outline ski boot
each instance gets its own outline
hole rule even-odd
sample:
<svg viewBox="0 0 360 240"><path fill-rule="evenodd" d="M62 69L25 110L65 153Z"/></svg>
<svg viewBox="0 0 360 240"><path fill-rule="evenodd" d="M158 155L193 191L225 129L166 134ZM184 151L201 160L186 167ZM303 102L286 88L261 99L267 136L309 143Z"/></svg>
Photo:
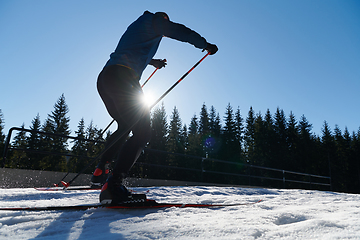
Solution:
<svg viewBox="0 0 360 240"><path fill-rule="evenodd" d="M146 195L144 194L133 194L121 183L121 179L120 181L116 181L112 175L111 175L103 186L99 197L100 203L104 205L111 205L132 204L137 204L144 203L146 200Z"/></svg>

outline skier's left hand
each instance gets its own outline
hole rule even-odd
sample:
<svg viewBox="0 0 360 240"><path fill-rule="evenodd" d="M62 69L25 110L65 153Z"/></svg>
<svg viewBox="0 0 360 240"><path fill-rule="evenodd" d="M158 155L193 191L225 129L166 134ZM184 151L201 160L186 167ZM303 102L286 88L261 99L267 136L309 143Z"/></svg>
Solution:
<svg viewBox="0 0 360 240"><path fill-rule="evenodd" d="M160 60L162 59L152 59L149 64L153 66L158 69L160 69L166 66L167 65L166 60L167 59Z"/></svg>
<svg viewBox="0 0 360 240"><path fill-rule="evenodd" d="M207 43L207 45L205 49L202 51L207 50L210 54L211 55L215 54L218 50L218 48L215 44Z"/></svg>

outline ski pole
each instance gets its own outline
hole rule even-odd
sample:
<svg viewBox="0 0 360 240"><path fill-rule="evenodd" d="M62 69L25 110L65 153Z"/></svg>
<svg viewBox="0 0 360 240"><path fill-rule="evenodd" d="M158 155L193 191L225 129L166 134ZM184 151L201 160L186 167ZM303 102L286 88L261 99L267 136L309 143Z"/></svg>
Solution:
<svg viewBox="0 0 360 240"><path fill-rule="evenodd" d="M107 151L119 140L137 124L140 118L137 120L133 121L133 124L129 127L112 142L102 151L85 167L71 180L67 183L63 181L62 182L63 186L64 184L64 189L65 189L70 186L71 183L79 176L89 167L96 161L100 159L105 152ZM187 72L176 82L154 103L149 107L150 110L159 102L173 89L196 67L211 53L209 52L201 59ZM142 113L145 114L145 113L146 112Z"/></svg>
<svg viewBox="0 0 360 240"><path fill-rule="evenodd" d="M142 84L141 88L145 87L144 86L155 73L159 68L156 68L146 81Z"/></svg>
<svg viewBox="0 0 360 240"><path fill-rule="evenodd" d="M151 109L159 102L176 86L195 68L209 55L210 55L210 52L208 52L205 56L198 61L191 69L187 72L176 82L164 93L161 97L150 106L150 110Z"/></svg>
<svg viewBox="0 0 360 240"><path fill-rule="evenodd" d="M108 125L101 133L95 141L99 141L105 132L108 130L115 120L113 119ZM65 178L69 175L70 171L70 169L59 182L58 184L54 184L54 186L58 187L61 182L63 184ZM91 143L93 144L88 147L90 148L92 147L94 143ZM85 156L83 155L84 156L80 156L80 159Z"/></svg>
<svg viewBox="0 0 360 240"><path fill-rule="evenodd" d="M153 72L148 78L142 85L141 88L145 87L144 86L150 79L155 73L159 68L156 68ZM163 59L162 62L166 62L166 59Z"/></svg>

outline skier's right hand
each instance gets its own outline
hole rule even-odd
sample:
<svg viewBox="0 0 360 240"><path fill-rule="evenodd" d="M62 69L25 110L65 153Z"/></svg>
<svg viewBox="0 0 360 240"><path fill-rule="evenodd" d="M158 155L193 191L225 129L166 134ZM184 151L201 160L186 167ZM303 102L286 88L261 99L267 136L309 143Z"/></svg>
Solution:
<svg viewBox="0 0 360 240"><path fill-rule="evenodd" d="M167 59L160 60L162 59L152 59L149 64L153 66L158 69L160 69L166 66L167 65L166 60Z"/></svg>
<svg viewBox="0 0 360 240"><path fill-rule="evenodd" d="M210 54L211 55L215 54L218 50L218 48L215 44L207 43L207 45L205 49L203 50L207 50Z"/></svg>

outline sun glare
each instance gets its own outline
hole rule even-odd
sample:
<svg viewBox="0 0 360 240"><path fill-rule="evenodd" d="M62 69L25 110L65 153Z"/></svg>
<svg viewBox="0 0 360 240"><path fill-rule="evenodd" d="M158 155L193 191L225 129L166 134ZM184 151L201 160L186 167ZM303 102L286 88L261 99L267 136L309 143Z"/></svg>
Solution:
<svg viewBox="0 0 360 240"><path fill-rule="evenodd" d="M142 102L148 106L150 107L155 101L155 97L150 93L144 93L143 97L142 98Z"/></svg>

